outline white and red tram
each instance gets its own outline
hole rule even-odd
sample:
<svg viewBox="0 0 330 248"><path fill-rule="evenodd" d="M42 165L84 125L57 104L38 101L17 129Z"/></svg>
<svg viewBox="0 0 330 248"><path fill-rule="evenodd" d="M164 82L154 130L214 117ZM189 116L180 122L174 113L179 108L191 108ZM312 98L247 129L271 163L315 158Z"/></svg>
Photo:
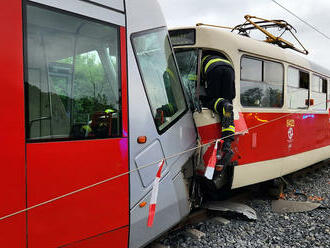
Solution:
<svg viewBox="0 0 330 248"><path fill-rule="evenodd" d="M201 25L194 27L177 28L169 31L187 94L193 109L199 104L197 100L202 90L197 88L196 83L198 73L199 55L203 50L213 50L227 57L233 64L235 71L236 96L234 103L236 132L243 132L237 136L234 146L236 165L233 170L232 189L264 181L285 175L326 159L330 158L330 105L329 100L330 70L323 68L292 52L271 44L233 33L227 30L209 25ZM201 111L195 111L194 116L201 144L205 144L219 137L219 122L217 116L204 107ZM201 170L205 170L202 165Z"/></svg>

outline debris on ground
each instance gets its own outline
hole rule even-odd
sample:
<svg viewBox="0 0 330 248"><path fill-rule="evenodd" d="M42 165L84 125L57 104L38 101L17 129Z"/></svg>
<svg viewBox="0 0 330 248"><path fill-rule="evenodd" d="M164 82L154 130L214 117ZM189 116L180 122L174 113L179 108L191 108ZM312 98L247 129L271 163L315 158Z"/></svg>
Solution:
<svg viewBox="0 0 330 248"><path fill-rule="evenodd" d="M281 213L294 213L310 211L320 207L321 204L317 203L307 202L309 201L301 202L296 201L280 200L273 200L272 203L272 209L274 212Z"/></svg>
<svg viewBox="0 0 330 248"><path fill-rule="evenodd" d="M190 229L186 230L186 235L191 238L199 240L206 236L206 234L196 229Z"/></svg>
<svg viewBox="0 0 330 248"><path fill-rule="evenodd" d="M258 195L258 196L244 202L255 210L258 215L258 219L252 222L242 218L234 218L230 219L226 216L219 216L227 218L231 222L226 225L207 218L197 223L187 225L176 231L162 237L159 242L172 248L217 248L232 247L239 248L250 247L261 248L265 247L276 248L292 248L290 247L302 248L313 247L326 248L330 247L330 166L321 168L318 173L310 173L303 177L292 180L290 176L284 177L289 183L284 190L283 196L287 201L313 201L309 198L311 195L314 203L321 203L321 206L312 211L293 213L278 213L272 211L272 199ZM196 229L204 233L205 237L199 240L185 235L185 229Z"/></svg>
<svg viewBox="0 0 330 248"><path fill-rule="evenodd" d="M207 202L204 206L206 209L215 211L224 212L229 212L241 214L243 215L250 220L257 220L257 215L254 209L245 204L229 201L218 201L216 202Z"/></svg>
<svg viewBox="0 0 330 248"><path fill-rule="evenodd" d="M224 224L222 225L226 225L230 223L230 220L226 219L222 217L219 216L217 217L212 218L213 221L219 223Z"/></svg>

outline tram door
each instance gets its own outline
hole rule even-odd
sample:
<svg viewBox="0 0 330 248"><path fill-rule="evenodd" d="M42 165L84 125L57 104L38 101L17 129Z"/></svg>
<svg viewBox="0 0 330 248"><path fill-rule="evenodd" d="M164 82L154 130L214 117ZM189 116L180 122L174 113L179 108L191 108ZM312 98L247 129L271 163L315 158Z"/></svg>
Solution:
<svg viewBox="0 0 330 248"><path fill-rule="evenodd" d="M24 29L25 39L24 43L25 53L24 68L25 80L26 140L27 191L27 206L30 207L123 173L128 171L127 107L126 98L126 93L125 28L124 4L121 0L109 1L82 1L76 0L66 1L37 0L24 3ZM101 233L103 238L102 247L111 247L126 246L128 234L128 212L129 200L128 177L123 176L114 180L49 203L29 211L27 215L28 247L85 247L86 243L96 244Z"/></svg>

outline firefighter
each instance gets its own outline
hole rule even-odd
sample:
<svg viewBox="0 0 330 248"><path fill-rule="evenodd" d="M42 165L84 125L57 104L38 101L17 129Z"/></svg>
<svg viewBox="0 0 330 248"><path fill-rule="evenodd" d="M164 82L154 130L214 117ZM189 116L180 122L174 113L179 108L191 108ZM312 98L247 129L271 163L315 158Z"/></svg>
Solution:
<svg viewBox="0 0 330 248"><path fill-rule="evenodd" d="M224 138L224 142L222 146L223 160L221 164L225 165L229 163L233 155L231 144L234 140L235 128L234 123L233 106L232 102L236 95L235 88L235 74L234 69L230 61L223 56L213 51L204 51L202 58L202 67L201 65L202 73L201 73L204 83L206 96L201 98L203 105L219 114L221 121L222 129L222 133L221 137Z"/></svg>

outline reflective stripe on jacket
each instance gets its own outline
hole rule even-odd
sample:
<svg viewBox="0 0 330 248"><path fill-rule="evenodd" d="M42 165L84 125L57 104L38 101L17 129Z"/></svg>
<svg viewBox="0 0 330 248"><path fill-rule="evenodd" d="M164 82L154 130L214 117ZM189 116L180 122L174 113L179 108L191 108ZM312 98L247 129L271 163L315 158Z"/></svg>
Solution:
<svg viewBox="0 0 330 248"><path fill-rule="evenodd" d="M202 72L204 75L206 74L214 68L214 67L219 66L228 66L233 67L230 61L219 56L214 56L208 55L204 57L203 56L202 63Z"/></svg>

